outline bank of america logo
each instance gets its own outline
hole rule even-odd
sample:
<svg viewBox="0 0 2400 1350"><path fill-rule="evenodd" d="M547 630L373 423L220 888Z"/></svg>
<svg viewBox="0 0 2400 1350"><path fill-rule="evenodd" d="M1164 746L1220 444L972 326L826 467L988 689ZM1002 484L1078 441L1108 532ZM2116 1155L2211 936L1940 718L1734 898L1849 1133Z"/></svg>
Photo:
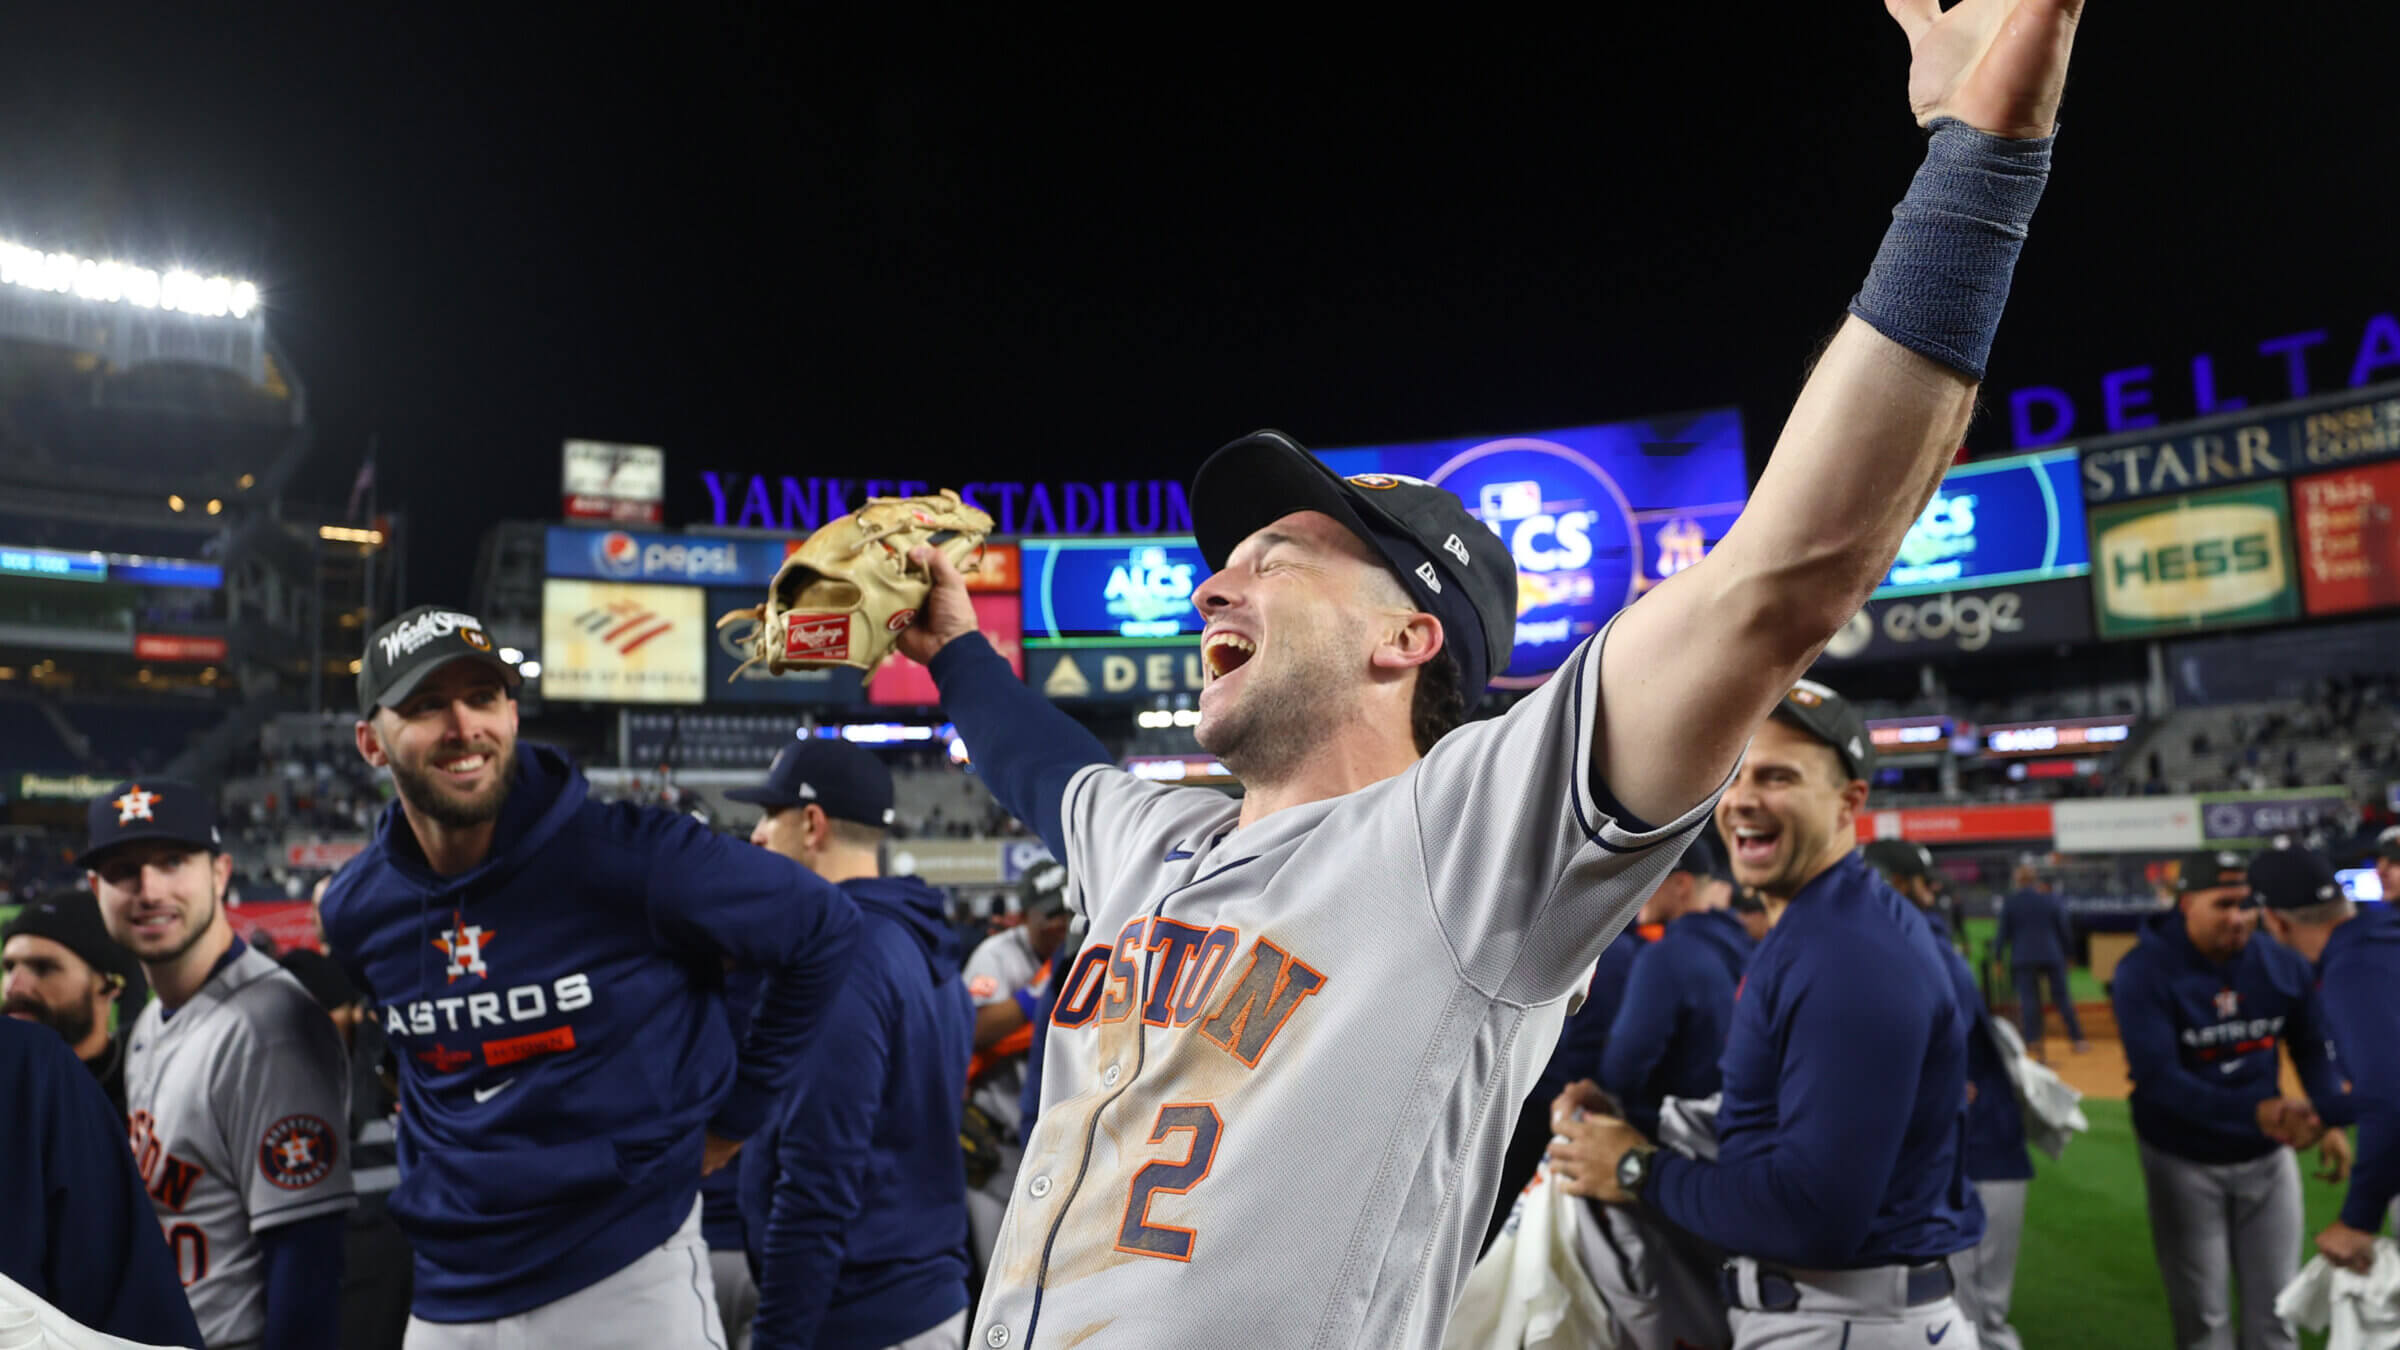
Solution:
<svg viewBox="0 0 2400 1350"><path fill-rule="evenodd" d="M673 625L670 620L636 601L618 600L582 611L574 621L579 628L625 656L630 656L648 642L670 631Z"/></svg>

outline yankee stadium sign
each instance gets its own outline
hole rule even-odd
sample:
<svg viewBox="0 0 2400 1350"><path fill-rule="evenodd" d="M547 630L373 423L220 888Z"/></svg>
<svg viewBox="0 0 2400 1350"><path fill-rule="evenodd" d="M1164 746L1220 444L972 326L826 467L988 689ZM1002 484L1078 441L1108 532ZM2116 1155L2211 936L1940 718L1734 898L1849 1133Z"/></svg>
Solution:
<svg viewBox="0 0 2400 1350"><path fill-rule="evenodd" d="M981 481L958 485L962 500L992 515L996 534L1188 534L1192 527L1184 485L1177 480L1131 480L1118 482L1062 482ZM700 476L715 525L806 533L856 510L870 497L922 495L937 486L921 480L836 478L751 475L703 471Z"/></svg>

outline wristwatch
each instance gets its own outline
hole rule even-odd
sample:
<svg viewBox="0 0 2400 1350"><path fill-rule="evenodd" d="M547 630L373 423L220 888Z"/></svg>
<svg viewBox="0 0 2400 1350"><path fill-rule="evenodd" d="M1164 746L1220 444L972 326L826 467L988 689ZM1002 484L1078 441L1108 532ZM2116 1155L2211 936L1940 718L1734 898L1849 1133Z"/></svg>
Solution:
<svg viewBox="0 0 2400 1350"><path fill-rule="evenodd" d="M1629 1197L1638 1199L1650 1175L1652 1159L1656 1152L1655 1147L1635 1146L1622 1155L1616 1169L1617 1184Z"/></svg>

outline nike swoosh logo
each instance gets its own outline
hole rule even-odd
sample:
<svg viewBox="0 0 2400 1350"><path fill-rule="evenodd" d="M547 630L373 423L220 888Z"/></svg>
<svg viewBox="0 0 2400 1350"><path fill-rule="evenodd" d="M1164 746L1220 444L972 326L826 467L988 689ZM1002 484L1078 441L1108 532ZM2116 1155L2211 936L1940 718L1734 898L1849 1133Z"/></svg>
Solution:
<svg viewBox="0 0 2400 1350"><path fill-rule="evenodd" d="M478 1104L486 1102L514 1084L514 1077L499 1084L474 1090L473 1095L474 1099Z"/></svg>
<svg viewBox="0 0 2400 1350"><path fill-rule="evenodd" d="M2220 1073L2229 1075L2237 1071L2242 1066L2237 1062L2227 1062L2219 1065Z"/></svg>
<svg viewBox="0 0 2400 1350"><path fill-rule="evenodd" d="M1926 1338L1929 1345L1937 1344L1945 1337L1950 1324L1945 1322L1938 1330L1929 1330L1926 1334Z"/></svg>
<svg viewBox="0 0 2400 1350"><path fill-rule="evenodd" d="M1169 862L1188 859L1196 856L1194 852L1187 850L1175 849L1167 852L1163 861Z"/></svg>

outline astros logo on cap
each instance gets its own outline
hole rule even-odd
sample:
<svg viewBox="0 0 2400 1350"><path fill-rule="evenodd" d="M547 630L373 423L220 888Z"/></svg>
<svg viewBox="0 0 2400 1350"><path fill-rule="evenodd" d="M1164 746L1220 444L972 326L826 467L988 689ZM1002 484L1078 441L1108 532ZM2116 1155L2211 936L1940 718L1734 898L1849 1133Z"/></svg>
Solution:
<svg viewBox="0 0 2400 1350"><path fill-rule="evenodd" d="M112 803L119 812L118 821L121 826L137 820L153 821L155 817L152 809L153 805L162 799L162 795L144 789L137 785L132 785L126 793L116 798Z"/></svg>

